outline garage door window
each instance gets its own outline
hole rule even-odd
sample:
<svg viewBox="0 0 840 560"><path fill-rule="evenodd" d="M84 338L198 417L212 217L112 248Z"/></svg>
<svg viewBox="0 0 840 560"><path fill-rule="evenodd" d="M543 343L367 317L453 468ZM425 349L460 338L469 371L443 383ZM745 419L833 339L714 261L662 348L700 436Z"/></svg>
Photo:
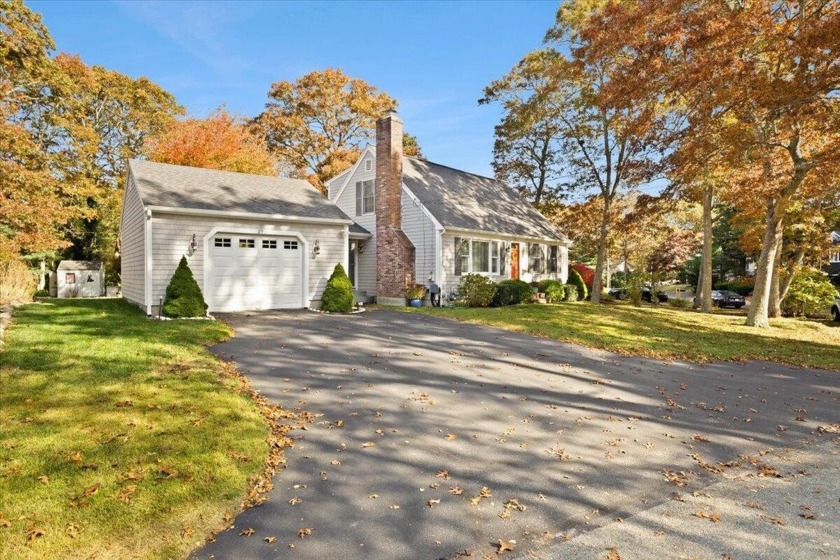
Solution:
<svg viewBox="0 0 840 560"><path fill-rule="evenodd" d="M255 248L255 240L253 239L239 239L239 248Z"/></svg>
<svg viewBox="0 0 840 560"><path fill-rule="evenodd" d="M217 247L231 247L231 239L229 238L218 238L218 237L214 239L214 246Z"/></svg>
<svg viewBox="0 0 840 560"><path fill-rule="evenodd" d="M298 242L296 241L284 241L284 249L291 250L297 250L298 248Z"/></svg>
<svg viewBox="0 0 840 560"><path fill-rule="evenodd" d="M262 248L265 249L277 249L277 240L262 240Z"/></svg>

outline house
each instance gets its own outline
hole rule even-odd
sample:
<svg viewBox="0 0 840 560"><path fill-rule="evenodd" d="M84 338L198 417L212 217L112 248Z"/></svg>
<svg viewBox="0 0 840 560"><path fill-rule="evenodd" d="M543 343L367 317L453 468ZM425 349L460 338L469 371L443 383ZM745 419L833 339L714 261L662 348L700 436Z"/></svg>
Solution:
<svg viewBox="0 0 840 560"><path fill-rule="evenodd" d="M472 272L489 275L493 280L519 278L528 281L550 278L567 279L569 241L503 182L402 155L402 122L392 113L377 121L376 148L368 147L352 167L328 182L329 198L303 180L251 175L134 160L130 161L120 226L123 297L154 315L162 301L169 281L181 257L185 256L212 312L284 308L318 307L325 284L337 262L344 265L360 298L374 299L381 304L403 304L406 285L438 283L445 295L455 292L462 275Z"/></svg>
<svg viewBox="0 0 840 560"><path fill-rule="evenodd" d="M552 279L567 280L569 240L517 193L503 182L402 154L402 122L393 112L377 121L376 146L367 148L351 168L327 182L329 199L371 235L350 235L349 274L356 289L382 303L404 304L403 290L406 283L438 284L445 296L454 294L463 275L473 272L486 275L495 281L514 278L529 281Z"/></svg>
<svg viewBox="0 0 840 560"><path fill-rule="evenodd" d="M105 295L104 268L102 262L94 261L63 260L58 264L56 272L52 276L55 280L50 283L54 284L55 296L59 298L98 297Z"/></svg>

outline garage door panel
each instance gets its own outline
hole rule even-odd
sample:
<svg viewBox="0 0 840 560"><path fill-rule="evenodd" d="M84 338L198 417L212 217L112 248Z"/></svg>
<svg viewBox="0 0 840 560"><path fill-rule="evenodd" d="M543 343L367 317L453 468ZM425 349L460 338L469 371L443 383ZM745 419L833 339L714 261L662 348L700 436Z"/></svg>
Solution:
<svg viewBox="0 0 840 560"><path fill-rule="evenodd" d="M217 237L231 239L231 247L218 247L211 243L209 254L211 262L207 293L211 309L217 311L229 311L301 307L303 289L302 250L283 247L302 247L297 238L277 236L253 236L226 234L221 233ZM239 247L239 239L254 239L254 247Z"/></svg>

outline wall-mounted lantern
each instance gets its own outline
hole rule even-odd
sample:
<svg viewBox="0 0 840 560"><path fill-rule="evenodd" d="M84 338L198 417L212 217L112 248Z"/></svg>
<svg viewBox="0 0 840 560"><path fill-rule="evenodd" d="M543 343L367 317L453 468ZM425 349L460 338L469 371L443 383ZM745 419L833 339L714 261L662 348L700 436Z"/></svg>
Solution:
<svg viewBox="0 0 840 560"><path fill-rule="evenodd" d="M357 250L358 254L362 254L364 251L364 242L360 241L359 241L357 245Z"/></svg>
<svg viewBox="0 0 840 560"><path fill-rule="evenodd" d="M192 256L195 252L197 248L197 245L196 234L193 234L190 241L188 248L187 253L188 256Z"/></svg>
<svg viewBox="0 0 840 560"><path fill-rule="evenodd" d="M319 240L316 239L313 246L313 257L317 257L320 253L320 245Z"/></svg>

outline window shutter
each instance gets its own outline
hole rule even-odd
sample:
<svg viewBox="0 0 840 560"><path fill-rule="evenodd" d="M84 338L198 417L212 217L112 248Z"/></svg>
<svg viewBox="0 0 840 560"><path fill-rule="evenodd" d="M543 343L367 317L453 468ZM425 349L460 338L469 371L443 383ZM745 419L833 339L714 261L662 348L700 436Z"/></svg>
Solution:
<svg viewBox="0 0 840 560"><path fill-rule="evenodd" d="M557 260L558 254L558 246L552 245L550 248L550 254L549 273L558 273L558 264Z"/></svg>
<svg viewBox="0 0 840 560"><path fill-rule="evenodd" d="M363 191L363 183L358 181L355 185L356 189L356 215L359 216L362 214L362 205L364 192Z"/></svg>
<svg viewBox="0 0 840 560"><path fill-rule="evenodd" d="M499 274L502 276L506 275L506 266L505 261L508 244L507 242L499 242Z"/></svg>
<svg viewBox="0 0 840 560"><path fill-rule="evenodd" d="M462 274L462 270L461 266L462 262L461 247L461 238L455 236L454 241L454 245L455 251L454 250L455 257L454 275L459 276Z"/></svg>

